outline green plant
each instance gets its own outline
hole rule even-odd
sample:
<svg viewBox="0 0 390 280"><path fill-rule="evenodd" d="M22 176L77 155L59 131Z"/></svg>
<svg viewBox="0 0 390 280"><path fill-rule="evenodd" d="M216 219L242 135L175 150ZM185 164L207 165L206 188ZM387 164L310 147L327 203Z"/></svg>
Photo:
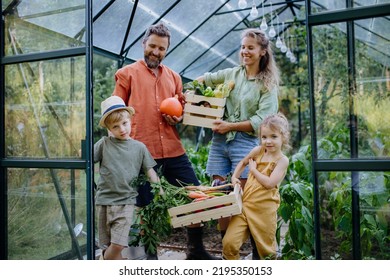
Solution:
<svg viewBox="0 0 390 280"><path fill-rule="evenodd" d="M390 187L388 179L389 174L381 174L365 172L359 172L359 185L355 185L354 188L359 189L360 225L360 242L363 257L372 257L382 259L388 259L390 252L388 248L390 243L389 228L389 211L388 202L390 199L389 191ZM329 196L329 202L328 207L332 213L331 218L330 229L336 231L336 236L340 241L339 251L345 256L349 256L352 245L352 214L351 205L352 201L351 176L345 173L342 181L335 177L331 179L336 187L333 188Z"/></svg>
<svg viewBox="0 0 390 280"><path fill-rule="evenodd" d="M55 188L49 170L45 169L14 169L9 169L8 179L8 258L16 260L27 259L42 259L58 258L66 252L72 252L72 240L66 222L64 212L61 208ZM75 216L75 223L86 223L85 186L85 180L80 179L82 172L76 172L73 176L69 170L55 170L58 179L59 187L62 193L62 197L68 208L70 214ZM86 239L85 235L80 235L77 239L80 246L85 245ZM74 194L72 195L72 184L74 184ZM71 208L72 200L74 204L75 208Z"/></svg>
<svg viewBox="0 0 390 280"><path fill-rule="evenodd" d="M205 145L207 146L200 146L197 151L194 148L190 147L186 149L187 154L191 162L198 180L203 184L207 185L210 181L210 177L206 172L206 167L208 156L209 149L209 145Z"/></svg>
<svg viewBox="0 0 390 280"><path fill-rule="evenodd" d="M234 87L234 83L233 81L229 81L225 83L221 84L218 84L213 90L211 87L207 87L202 83L196 80L187 83L183 85L184 90L187 90L194 91L195 94L202 95L209 97L225 98L229 96L230 92Z"/></svg>
<svg viewBox="0 0 390 280"><path fill-rule="evenodd" d="M342 258L351 258L352 245L352 198L353 192L358 195L360 212L359 218L360 222L360 240L361 252L363 257L388 258L389 254L389 208L387 205L390 200L390 186L388 178L388 173L382 172L330 172L318 172L320 214L321 232L324 246L329 240L333 240L333 244L331 250L337 252ZM336 124L332 127L330 135L318 141L318 157L326 159L346 158L350 157L350 147L344 143L349 143L349 130L340 123ZM360 143L360 147L369 147L369 142L366 134L361 134ZM362 121L359 123L365 127L365 123ZM332 257L328 251L326 257ZM370 149L364 149L365 154ZM331 234L325 238L324 234Z"/></svg>
<svg viewBox="0 0 390 280"><path fill-rule="evenodd" d="M309 181L311 168L310 159L310 146L304 146L295 154L291 157L288 172L286 179L286 183L281 185L280 190L281 200L281 204L279 208L278 213L281 218L278 222L278 227L277 238L280 246L280 231L283 223L288 224L288 229L285 235L284 245L282 249L282 259L309 259L313 258L314 246L313 204L313 186Z"/></svg>
<svg viewBox="0 0 390 280"><path fill-rule="evenodd" d="M174 207L189 203L191 200L188 196L185 188L177 187L170 184L162 175L159 183L152 183L151 185L154 198L152 202L145 206L139 209L136 220L132 226L132 231L130 232L131 240L129 243L130 246L137 246L141 244L144 245L148 253L155 254L157 251L157 247L160 242L171 234L172 229L168 209ZM138 185L143 182L145 182L145 176L141 176L132 183Z"/></svg>

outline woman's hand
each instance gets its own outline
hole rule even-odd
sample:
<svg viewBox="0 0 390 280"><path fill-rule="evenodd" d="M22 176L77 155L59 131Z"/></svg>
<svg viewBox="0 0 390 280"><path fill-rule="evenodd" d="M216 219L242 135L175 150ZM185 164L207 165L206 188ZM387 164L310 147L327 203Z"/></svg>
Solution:
<svg viewBox="0 0 390 280"><path fill-rule="evenodd" d="M213 122L213 126L212 128L213 132L215 132L221 134L225 134L231 130L230 125L230 123L222 120L217 120Z"/></svg>

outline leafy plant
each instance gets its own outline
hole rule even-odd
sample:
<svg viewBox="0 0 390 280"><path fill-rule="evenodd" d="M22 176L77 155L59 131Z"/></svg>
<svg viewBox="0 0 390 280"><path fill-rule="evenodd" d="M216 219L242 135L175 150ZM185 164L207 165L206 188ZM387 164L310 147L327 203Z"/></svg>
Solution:
<svg viewBox="0 0 390 280"><path fill-rule="evenodd" d="M210 181L210 177L206 172L206 166L208 158L209 145L205 145L207 146L200 146L197 151L194 148L190 147L186 149L187 154L191 162L198 180L203 184L207 185Z"/></svg>
<svg viewBox="0 0 390 280"><path fill-rule="evenodd" d="M281 244L280 237L280 233L283 223L288 224L288 229L285 235L284 244L282 251L282 259L312 259L314 250L314 236L313 211L313 187L309 180L311 168L310 155L311 150L309 146L303 146L298 152L291 157L288 172L286 179L286 183L280 186L281 204L278 213L281 218L278 222L278 227L277 236L279 247Z"/></svg>
<svg viewBox="0 0 390 280"><path fill-rule="evenodd" d="M195 92L195 94L200 95L204 95L205 89L205 88L204 84L199 82L200 81L195 80L194 81L186 83L183 85L183 89L186 90L190 90ZM211 88L210 89L211 91Z"/></svg>
<svg viewBox="0 0 390 280"><path fill-rule="evenodd" d="M202 83L196 80L194 80L183 85L183 89L186 90L194 91L194 93L199 95L203 95L207 97L211 97L224 98L229 96L230 92L234 87L235 85L233 81L230 81L222 84L218 84L214 89L212 87L208 86L207 87Z"/></svg>
<svg viewBox="0 0 390 280"><path fill-rule="evenodd" d="M376 173L359 172L359 186L355 186L355 188L359 187L360 221L360 242L363 257L370 256L376 251L372 257L383 259L388 259L390 239L388 226L389 210L387 206L390 198L389 194L390 186L386 177L387 175L380 176ZM340 240L339 252L345 256L349 256L352 246L352 212L351 208L352 198L351 178L348 174L344 176L343 181L333 179L336 186L340 181L341 183L330 192L328 208L330 209L332 219L329 225L336 233L336 237Z"/></svg>
<svg viewBox="0 0 390 280"><path fill-rule="evenodd" d="M181 188L170 184L164 177L160 177L160 183L151 183L152 191L154 197L153 201L146 206L139 209L136 220L132 226L132 231L130 232L131 240L129 243L130 246L138 246L141 244L145 247L148 253L153 254L157 253L157 247L160 242L171 234L172 230L168 208L175 207L189 203L191 200L188 196L185 188ZM138 185L145 182L145 176L140 176L139 179L134 181L133 184Z"/></svg>

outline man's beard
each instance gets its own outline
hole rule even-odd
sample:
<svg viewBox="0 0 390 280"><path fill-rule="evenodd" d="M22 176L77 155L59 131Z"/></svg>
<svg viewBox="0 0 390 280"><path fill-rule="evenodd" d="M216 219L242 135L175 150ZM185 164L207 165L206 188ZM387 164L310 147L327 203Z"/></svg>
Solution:
<svg viewBox="0 0 390 280"><path fill-rule="evenodd" d="M160 57L153 56L154 59L150 59L151 55L150 54L148 55L144 55L144 59L146 63L149 68L154 69L158 67L162 60L162 58Z"/></svg>

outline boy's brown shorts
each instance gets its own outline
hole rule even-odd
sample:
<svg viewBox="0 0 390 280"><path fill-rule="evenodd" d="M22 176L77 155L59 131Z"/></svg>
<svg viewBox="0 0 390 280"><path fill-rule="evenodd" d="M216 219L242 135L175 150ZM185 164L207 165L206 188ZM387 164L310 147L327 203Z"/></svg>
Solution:
<svg viewBox="0 0 390 280"><path fill-rule="evenodd" d="M97 206L99 225L98 229L99 235L99 246L102 248L108 247L112 243L128 247L130 227L133 223L134 219L134 213L135 205L101 205Z"/></svg>

